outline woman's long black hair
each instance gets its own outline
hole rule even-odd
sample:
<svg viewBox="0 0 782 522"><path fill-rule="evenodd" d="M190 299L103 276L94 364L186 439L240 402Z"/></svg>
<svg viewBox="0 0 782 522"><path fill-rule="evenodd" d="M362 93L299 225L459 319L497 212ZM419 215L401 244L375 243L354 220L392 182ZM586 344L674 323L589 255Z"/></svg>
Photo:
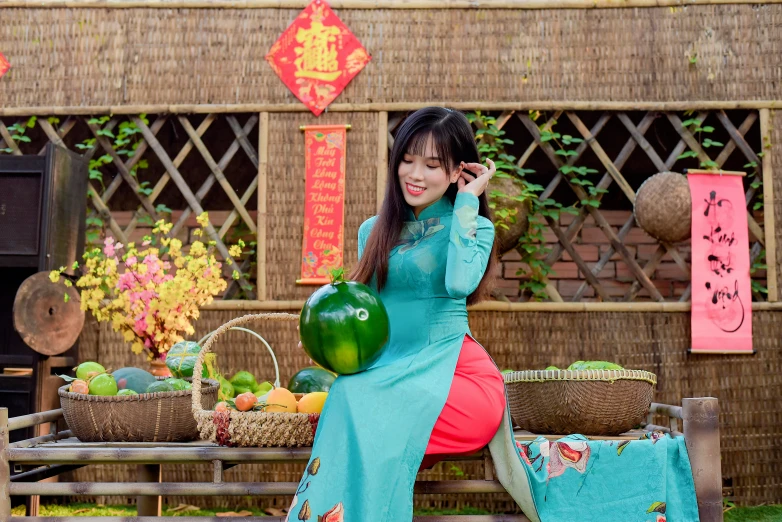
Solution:
<svg viewBox="0 0 782 522"><path fill-rule="evenodd" d="M427 139L432 137L441 165L447 177L463 161L467 163L481 163L473 131L468 120L461 112L441 107L428 107L417 111L406 119L398 130L389 159L389 166L384 201L376 222L365 246L363 256L351 275L351 279L367 284L375 274L378 288L382 289L387 281L389 254L398 241L409 207L404 198L398 178L398 168L405 154L424 156ZM488 297L495 277L497 266L496 242L492 249L484 275L476 290L466 299L469 305ZM479 214L492 220L485 191L479 198ZM458 190L457 183L452 183L444 194L453 204Z"/></svg>

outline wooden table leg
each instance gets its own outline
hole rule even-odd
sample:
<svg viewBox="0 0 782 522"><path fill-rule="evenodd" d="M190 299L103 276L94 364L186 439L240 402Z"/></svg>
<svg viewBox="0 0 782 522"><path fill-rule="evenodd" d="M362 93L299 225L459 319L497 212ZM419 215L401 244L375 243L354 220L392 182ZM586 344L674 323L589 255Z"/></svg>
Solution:
<svg viewBox="0 0 782 522"><path fill-rule="evenodd" d="M701 522L723 522L721 461L720 454L719 407L717 398L684 398L682 411L684 436L691 464L700 518Z"/></svg>
<svg viewBox="0 0 782 522"><path fill-rule="evenodd" d="M162 516L162 497L146 496L137 496L137 506L138 516ZM146 464L137 466L137 482L161 482L161 466L158 464Z"/></svg>

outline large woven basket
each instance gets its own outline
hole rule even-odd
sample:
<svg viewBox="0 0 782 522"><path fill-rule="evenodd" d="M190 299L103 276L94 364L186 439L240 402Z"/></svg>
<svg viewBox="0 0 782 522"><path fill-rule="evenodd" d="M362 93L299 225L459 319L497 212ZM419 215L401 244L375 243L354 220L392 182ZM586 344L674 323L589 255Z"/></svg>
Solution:
<svg viewBox="0 0 782 522"><path fill-rule="evenodd" d="M238 330L247 332L258 338L266 347L274 358L277 377L275 385L279 385L279 372L272 349L260 335L240 326L262 321L298 321L299 315L281 313L270 313L266 314L253 314L240 317L226 323L212 333L199 353L194 369L192 404L192 412L197 422L201 439L214 442L224 446L264 447L288 447L311 446L313 442L319 414L289 413L270 413L259 411L244 412L233 410L218 412L205 407L200 400L200 377L205 355L212 351L218 339L229 330Z"/></svg>
<svg viewBox="0 0 782 522"><path fill-rule="evenodd" d="M656 239L672 243L681 242L691 237L691 218L692 206L690 188L686 177L678 173L670 172L661 172L646 179L638 189L634 206L634 217L639 226Z"/></svg>
<svg viewBox="0 0 782 522"><path fill-rule="evenodd" d="M69 384L59 388L58 392L64 417L69 428L77 438L83 442L184 442L198 439L199 433L191 410L192 398L192 390L149 393L125 396L97 396L68 392ZM217 399L219 383L213 380L207 380L207 386L200 390L199 401L206 408L213 407Z"/></svg>
<svg viewBox="0 0 782 522"><path fill-rule="evenodd" d="M521 428L537 434L567 435L577 433L585 435L618 435L635 427L645 418L651 405L656 378L655 374L638 370L534 370L513 372L504 375L512 419Z"/></svg>

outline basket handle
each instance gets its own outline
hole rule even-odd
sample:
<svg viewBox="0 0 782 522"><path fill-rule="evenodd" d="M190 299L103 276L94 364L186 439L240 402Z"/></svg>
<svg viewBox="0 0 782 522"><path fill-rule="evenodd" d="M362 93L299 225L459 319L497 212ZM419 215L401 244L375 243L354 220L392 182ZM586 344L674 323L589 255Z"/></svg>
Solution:
<svg viewBox="0 0 782 522"><path fill-rule="evenodd" d="M299 321L299 315L284 313L263 313L261 314L252 314L239 317L227 322L217 329L211 332L200 340L207 339L205 344L202 347L197 357L193 371L192 386L192 410L194 414L203 411L201 404L201 377L205 355L211 352L213 345L219 337L229 330L237 330L249 333L260 339L269 351L274 362L276 375L275 386L279 386L279 369L275 354L267 342L258 333L239 326L252 322L260 320L283 321Z"/></svg>

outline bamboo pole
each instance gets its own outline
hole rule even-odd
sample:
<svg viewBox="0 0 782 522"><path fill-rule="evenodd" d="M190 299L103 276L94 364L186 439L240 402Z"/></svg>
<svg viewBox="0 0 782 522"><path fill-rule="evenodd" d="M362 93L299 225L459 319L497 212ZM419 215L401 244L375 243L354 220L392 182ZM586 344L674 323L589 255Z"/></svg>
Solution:
<svg viewBox="0 0 782 522"><path fill-rule="evenodd" d="M382 204L387 181L388 167L388 111L380 111L378 114L378 147L377 151L378 155L376 188L376 209L379 214Z"/></svg>
<svg viewBox="0 0 782 522"><path fill-rule="evenodd" d="M516 102L493 102L477 101L451 102L443 99L417 102L375 103L337 103L329 106L329 112L405 112L435 105L446 106L458 110L471 111L475 110L490 111L564 110L571 111L656 111L662 112L692 110L746 109L751 110L782 108L782 100L706 101L702 100L657 102L595 101L567 101L563 100ZM270 104L243 104L177 104L78 106L46 106L4 107L0 108L0 117L28 117L34 115L83 115L106 114L118 115L125 114L136 115L141 113L156 114L186 114L257 112L281 112L286 113L309 112L305 105L292 103ZM0 2L0 7L7 5Z"/></svg>
<svg viewBox="0 0 782 522"><path fill-rule="evenodd" d="M9 459L7 454L10 441L9 433L10 431L8 412L8 408L2 407L0 410L0 520L6 521L11 519L10 479L10 468Z"/></svg>
<svg viewBox="0 0 782 522"><path fill-rule="evenodd" d="M259 161L257 198L257 241L256 248L257 262L256 293L261 302L267 298L266 264L267 258L266 230L267 226L267 198L268 140L269 112L261 112L259 126Z"/></svg>
<svg viewBox="0 0 782 522"><path fill-rule="evenodd" d="M97 519L101 522L246 522L254 519L246 517L223 517L219 516L213 517L99 517L95 518L75 516L76 517L31 517L19 518L18 522L83 522ZM472 522L531 522L525 515L471 515L466 518ZM464 522L465 515L433 515L429 516L413 516L413 522ZM286 522L287 517L263 517L263 522Z"/></svg>
<svg viewBox="0 0 782 522"><path fill-rule="evenodd" d="M757 0L332 0L328 3L335 9L531 9L587 9L677 7L696 5L755 4ZM188 9L209 8L254 9L302 9L308 5L309 0L5 0L0 3L0 7L33 8L150 8ZM767 0L763 3L771 4L780 3L780 0Z"/></svg>
<svg viewBox="0 0 782 522"><path fill-rule="evenodd" d="M63 414L61 409L57 409L44 412L31 414L23 416L11 418L8 422L8 430L13 431L49 422L53 422L61 418Z"/></svg>
<svg viewBox="0 0 782 522"><path fill-rule="evenodd" d="M772 130L771 119L771 111L767 109L761 109L760 114L761 138L763 146L762 171L764 211L764 228L766 243L766 254L768 301L773 302L778 301L776 245L776 230L774 204L772 157L770 149L773 142L771 135Z"/></svg>
<svg viewBox="0 0 782 522"><path fill-rule="evenodd" d="M22 482L10 484L10 495L37 495L68 496L72 495L107 496L138 496L150 501L161 495L201 496L292 495L297 491L298 482L216 482L196 483L190 482L174 483L138 482L134 483L120 482L98 483L32 482ZM451 481L416 481L414 491L418 494L447 494L464 493L477 494L502 493L506 491L499 482L486 480L453 480ZM142 513L139 507L139 516L150 513Z"/></svg>
<svg viewBox="0 0 782 522"><path fill-rule="evenodd" d="M527 312L571 313L580 312L680 313L691 311L691 303L687 302L517 302L486 301L468 307L468 311ZM203 306L200 310L265 311L300 311L306 301L272 301L232 300L230 301L216 301L208 305ZM782 311L782 302L752 302L752 311Z"/></svg>

